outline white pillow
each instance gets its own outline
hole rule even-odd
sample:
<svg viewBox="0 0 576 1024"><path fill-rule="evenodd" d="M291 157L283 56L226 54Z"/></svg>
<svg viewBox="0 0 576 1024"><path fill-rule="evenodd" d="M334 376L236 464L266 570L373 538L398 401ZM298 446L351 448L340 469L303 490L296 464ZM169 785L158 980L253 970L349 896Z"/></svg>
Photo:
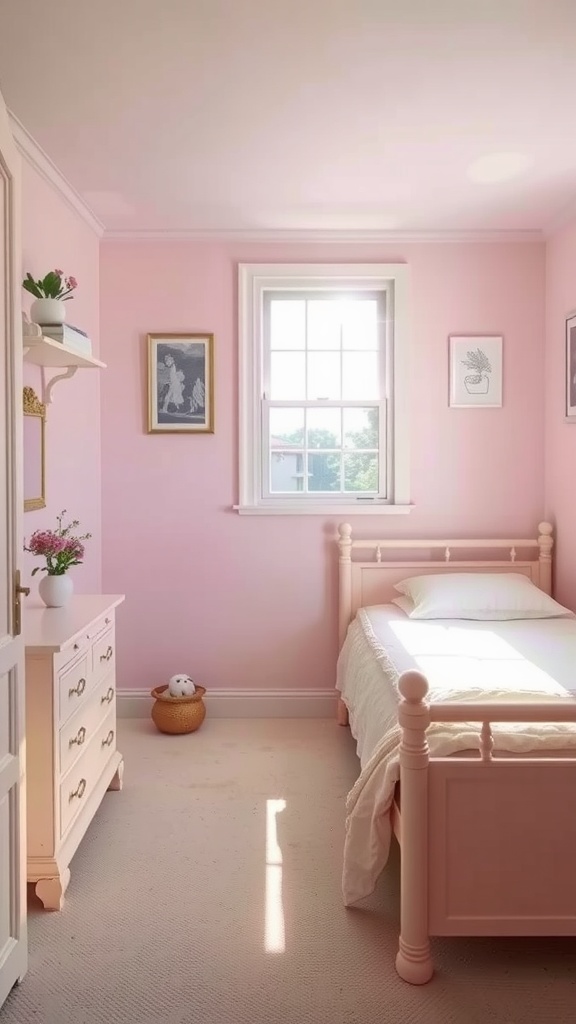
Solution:
<svg viewBox="0 0 576 1024"><path fill-rule="evenodd" d="M392 603L402 610L409 617L414 609L414 603L409 597L405 596L400 596L392 599Z"/></svg>
<svg viewBox="0 0 576 1024"><path fill-rule="evenodd" d="M486 620L529 619L573 616L572 612L559 604L534 585L525 575L517 573L450 573L424 575L408 578L395 585L395 589L412 600L415 606L408 614L411 619L463 619Z"/></svg>

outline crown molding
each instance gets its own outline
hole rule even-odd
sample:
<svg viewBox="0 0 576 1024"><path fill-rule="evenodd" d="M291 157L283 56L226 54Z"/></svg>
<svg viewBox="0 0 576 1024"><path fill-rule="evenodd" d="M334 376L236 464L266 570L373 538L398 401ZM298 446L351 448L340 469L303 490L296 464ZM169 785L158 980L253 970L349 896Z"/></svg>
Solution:
<svg viewBox="0 0 576 1024"><path fill-rule="evenodd" d="M104 231L104 241L133 241L255 242L368 244L419 243L532 243L544 241L544 235L541 229L509 230L410 231L374 230L339 230L297 229L293 230L257 229L206 229L202 230L186 229L113 229Z"/></svg>
<svg viewBox="0 0 576 1024"><path fill-rule="evenodd" d="M26 160L37 172L41 177L51 185L69 207L76 212L98 237L102 237L105 231L104 226L81 196L74 188L14 114L8 110L10 126L17 148Z"/></svg>
<svg viewBox="0 0 576 1024"><path fill-rule="evenodd" d="M477 229L423 231L411 230L359 229L191 229L106 229L83 198L66 178L14 114L8 110L10 126L17 148L30 165L54 188L70 208L76 212L98 237L110 241L172 241L246 243L250 242L277 243L373 244L378 245L432 243L539 243L576 218L576 201L568 207L544 229L481 230Z"/></svg>

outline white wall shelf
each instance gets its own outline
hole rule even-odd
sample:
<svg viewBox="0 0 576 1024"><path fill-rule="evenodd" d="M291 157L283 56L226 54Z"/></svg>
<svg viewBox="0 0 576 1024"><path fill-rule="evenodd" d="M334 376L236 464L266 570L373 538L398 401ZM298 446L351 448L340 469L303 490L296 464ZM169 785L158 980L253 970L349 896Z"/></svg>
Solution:
<svg viewBox="0 0 576 1024"><path fill-rule="evenodd" d="M24 361L41 367L43 371L42 400L47 405L52 401L52 389L59 380L72 377L80 368L105 369L107 365L94 357L77 351L59 342L40 334L34 335L28 331L37 325L28 324L28 329L23 331L23 353ZM44 371L47 369L65 369L64 373L58 374L46 382Z"/></svg>
<svg viewBox="0 0 576 1024"><path fill-rule="evenodd" d="M77 351L59 342L45 336L34 338L27 337L23 339L24 357L25 361L44 367L60 368L73 366L77 368L106 368L106 364L93 357Z"/></svg>

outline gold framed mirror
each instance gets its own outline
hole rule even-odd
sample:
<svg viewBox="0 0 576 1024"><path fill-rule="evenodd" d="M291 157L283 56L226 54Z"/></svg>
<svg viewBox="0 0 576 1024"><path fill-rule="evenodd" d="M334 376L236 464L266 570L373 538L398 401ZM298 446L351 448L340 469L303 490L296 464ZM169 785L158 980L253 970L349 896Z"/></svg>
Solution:
<svg viewBox="0 0 576 1024"><path fill-rule="evenodd" d="M24 424L23 428L24 498L24 511L31 511L46 507L45 480L45 431L46 407L39 399L32 387L23 387L23 402Z"/></svg>

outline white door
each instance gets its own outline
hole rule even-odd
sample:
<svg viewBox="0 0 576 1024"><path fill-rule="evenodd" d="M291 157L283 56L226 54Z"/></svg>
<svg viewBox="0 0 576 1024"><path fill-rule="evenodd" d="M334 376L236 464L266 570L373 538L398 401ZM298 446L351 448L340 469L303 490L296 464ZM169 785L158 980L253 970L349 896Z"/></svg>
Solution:
<svg viewBox="0 0 576 1024"><path fill-rule="evenodd" d="M17 571L22 549L22 514L23 508L21 470L22 442L22 353L20 292L21 276L19 241L19 192L20 178L19 159L11 133L6 109L0 94L0 1006L27 968L25 815L24 650L20 627L20 598Z"/></svg>

